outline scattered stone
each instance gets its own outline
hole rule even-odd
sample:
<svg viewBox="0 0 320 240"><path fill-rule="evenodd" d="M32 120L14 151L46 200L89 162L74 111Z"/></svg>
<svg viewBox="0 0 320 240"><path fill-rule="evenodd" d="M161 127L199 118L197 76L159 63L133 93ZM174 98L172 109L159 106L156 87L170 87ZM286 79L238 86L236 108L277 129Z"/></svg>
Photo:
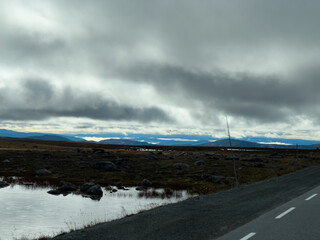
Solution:
<svg viewBox="0 0 320 240"><path fill-rule="evenodd" d="M54 195L59 195L63 193L59 190L57 189L53 189L55 190L51 190L46 193L48 193Z"/></svg>
<svg viewBox="0 0 320 240"><path fill-rule="evenodd" d="M109 192L114 193L112 192L117 192L118 190L114 188Z"/></svg>
<svg viewBox="0 0 320 240"><path fill-rule="evenodd" d="M0 181L0 188L3 188L9 186L10 184L4 181Z"/></svg>
<svg viewBox="0 0 320 240"><path fill-rule="evenodd" d="M283 155L276 153L272 153L274 154L270 154L269 157L270 158L284 158L284 155Z"/></svg>
<svg viewBox="0 0 320 240"><path fill-rule="evenodd" d="M51 175L52 173L52 172L44 168L45 169L40 169L35 171L35 175L41 176L46 175Z"/></svg>
<svg viewBox="0 0 320 240"><path fill-rule="evenodd" d="M57 190L61 190L59 191L64 192L76 191L78 188L77 186L69 182L64 181L60 181L59 186Z"/></svg>
<svg viewBox="0 0 320 240"><path fill-rule="evenodd" d="M80 187L80 191L84 193L88 191L90 188L91 187L95 185L95 183L91 182L87 182L85 183Z"/></svg>
<svg viewBox="0 0 320 240"><path fill-rule="evenodd" d="M221 183L225 181L227 179L225 178L227 177L214 175L204 174L202 177L204 180L209 182L216 183Z"/></svg>
<svg viewBox="0 0 320 240"><path fill-rule="evenodd" d="M95 163L92 167L95 169L103 170L105 171L109 171L114 172L112 171L117 171L119 170L117 166L113 163L109 161L101 161L103 162L99 162Z"/></svg>
<svg viewBox="0 0 320 240"><path fill-rule="evenodd" d="M147 179L143 179L140 184L141 186L148 187L152 185L152 182L151 181Z"/></svg>
<svg viewBox="0 0 320 240"><path fill-rule="evenodd" d="M205 165L205 161L201 160L194 162L194 165L199 166Z"/></svg>
<svg viewBox="0 0 320 240"><path fill-rule="evenodd" d="M80 188L80 191L83 193L90 195L97 195L102 196L103 194L103 192L100 185L90 182L86 182L88 183L84 183Z"/></svg>
<svg viewBox="0 0 320 240"><path fill-rule="evenodd" d="M175 169L180 170L187 170L191 167L187 164L183 163L174 163L173 166Z"/></svg>
<svg viewBox="0 0 320 240"><path fill-rule="evenodd" d="M17 174L21 173L23 173L27 172L23 169L17 169L10 171L13 173L19 173Z"/></svg>
<svg viewBox="0 0 320 240"><path fill-rule="evenodd" d="M92 148L92 152L95 153L105 153L105 150L104 149L96 148Z"/></svg>
<svg viewBox="0 0 320 240"><path fill-rule="evenodd" d="M10 163L10 160L6 159L1 162L5 163Z"/></svg>
<svg viewBox="0 0 320 240"><path fill-rule="evenodd" d="M256 162L252 163L252 166L258 168L263 168L267 167L267 164L263 162Z"/></svg>
<svg viewBox="0 0 320 240"><path fill-rule="evenodd" d="M96 184L94 185L88 189L85 193L91 195L97 195L102 196L103 194L103 192L100 185Z"/></svg>
<svg viewBox="0 0 320 240"><path fill-rule="evenodd" d="M239 160L239 157L238 157L234 155L230 156L226 156L225 159L226 160Z"/></svg>
<svg viewBox="0 0 320 240"><path fill-rule="evenodd" d="M213 152L207 152L206 151L205 156L214 157L217 155Z"/></svg>

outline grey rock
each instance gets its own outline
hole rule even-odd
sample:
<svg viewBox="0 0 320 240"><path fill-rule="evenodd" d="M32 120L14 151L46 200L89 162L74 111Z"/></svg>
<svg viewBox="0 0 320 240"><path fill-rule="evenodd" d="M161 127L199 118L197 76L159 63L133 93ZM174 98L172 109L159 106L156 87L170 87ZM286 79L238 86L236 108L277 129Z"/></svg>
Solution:
<svg viewBox="0 0 320 240"><path fill-rule="evenodd" d="M63 193L59 190L57 189L53 189L55 190L51 190L46 193L48 193L54 195L59 195Z"/></svg>
<svg viewBox="0 0 320 240"><path fill-rule="evenodd" d="M80 191L84 193L88 191L91 187L95 185L93 182L86 182L88 183L84 183L80 188Z"/></svg>
<svg viewBox="0 0 320 240"><path fill-rule="evenodd" d="M205 156L215 157L217 155L213 152L207 152L206 151Z"/></svg>
<svg viewBox="0 0 320 240"><path fill-rule="evenodd" d="M187 170L191 167L187 164L183 163L174 163L173 166L175 169L180 170Z"/></svg>
<svg viewBox="0 0 320 240"><path fill-rule="evenodd" d="M199 166L205 165L205 161L201 160L194 162L194 165Z"/></svg>
<svg viewBox="0 0 320 240"><path fill-rule="evenodd" d="M270 154L269 157L270 158L284 158L284 155L283 155L276 153L272 153L274 154Z"/></svg>
<svg viewBox="0 0 320 240"><path fill-rule="evenodd" d="M104 149L96 148L92 148L92 152L95 153L105 153L105 150Z"/></svg>
<svg viewBox="0 0 320 240"><path fill-rule="evenodd" d="M62 192L74 191L78 189L79 188L75 185L69 182L63 181L62 180L59 184L59 186L57 190L61 191Z"/></svg>
<svg viewBox="0 0 320 240"><path fill-rule="evenodd" d="M268 165L266 163L262 162L256 162L252 163L253 168L254 167L260 168L264 168Z"/></svg>
<svg viewBox="0 0 320 240"><path fill-rule="evenodd" d="M13 173L23 173L27 171L23 169L16 169L14 170L10 171Z"/></svg>
<svg viewBox="0 0 320 240"><path fill-rule="evenodd" d="M40 169L35 171L35 175L41 176L44 175L51 175L52 173L52 172L44 168L45 169Z"/></svg>
<svg viewBox="0 0 320 240"><path fill-rule="evenodd" d="M114 172L112 171L117 171L119 170L117 166L113 163L109 161L101 161L103 162L98 162L92 165L94 166L91 166L95 169L97 169L105 171L109 171Z"/></svg>
<svg viewBox="0 0 320 240"><path fill-rule="evenodd" d="M10 160L6 159L1 162L5 163L10 163Z"/></svg>
<svg viewBox="0 0 320 240"><path fill-rule="evenodd" d="M225 181L226 179L226 177L222 176L212 175L206 174L202 176L204 180L209 182L216 183L221 183Z"/></svg>
<svg viewBox="0 0 320 240"><path fill-rule="evenodd" d="M254 162L253 164L252 162L252 167L263 168L264 168L268 165L266 163L262 162Z"/></svg>
<svg viewBox="0 0 320 240"><path fill-rule="evenodd" d="M8 184L8 183L4 181L0 181L0 188L3 188L8 186L11 184Z"/></svg>
<svg viewBox="0 0 320 240"><path fill-rule="evenodd" d="M234 155L230 156L226 156L225 159L226 160L239 160L239 157L238 157Z"/></svg>
<svg viewBox="0 0 320 240"><path fill-rule="evenodd" d="M103 194L103 192L100 185L96 184L92 182L86 182L88 183L84 183L80 188L80 191L85 194L92 195L97 195L102 196Z"/></svg>
<svg viewBox="0 0 320 240"><path fill-rule="evenodd" d="M148 187L152 185L152 182L151 181L147 179L143 179L140 184L142 186Z"/></svg>
<svg viewBox="0 0 320 240"><path fill-rule="evenodd" d="M102 196L103 194L103 192L100 185L96 184L95 184L86 191L86 194L93 195L97 195Z"/></svg>

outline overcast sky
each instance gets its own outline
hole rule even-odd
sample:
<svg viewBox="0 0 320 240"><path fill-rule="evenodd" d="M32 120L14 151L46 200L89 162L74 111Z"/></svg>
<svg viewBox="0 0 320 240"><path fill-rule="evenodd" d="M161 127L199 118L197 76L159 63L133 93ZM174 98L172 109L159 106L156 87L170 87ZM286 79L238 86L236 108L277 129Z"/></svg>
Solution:
<svg viewBox="0 0 320 240"><path fill-rule="evenodd" d="M235 137L248 136L260 136L315 139L320 139L318 127L320 120L320 46L319 15L320 1L276 0L204 0L200 1L188 0L119 0L115 1L47 0L1 0L0 8L0 128L29 131L66 132L116 132L210 134L216 137L226 137L225 116L230 119L231 134Z"/></svg>

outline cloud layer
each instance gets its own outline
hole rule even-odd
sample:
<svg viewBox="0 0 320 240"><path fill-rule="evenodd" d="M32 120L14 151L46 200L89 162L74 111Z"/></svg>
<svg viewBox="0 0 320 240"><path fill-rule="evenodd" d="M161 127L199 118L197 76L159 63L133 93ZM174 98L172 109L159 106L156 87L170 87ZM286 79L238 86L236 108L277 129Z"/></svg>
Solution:
<svg viewBox="0 0 320 240"><path fill-rule="evenodd" d="M23 121L27 124L36 121L45 125L51 120L60 118L83 119L72 128L77 128L87 120L92 125L106 125L119 120L119 127L130 129L139 124L139 132L158 124L159 128L194 132L205 132L214 135L216 130L224 128L224 116L229 116L239 135L269 134L269 129L286 129L288 135L298 136L303 129L306 135L312 133L320 121L318 103L320 48L320 33L318 29L320 3L315 1L303 2L294 0L276 1L251 0L243 1L174 1L121 0L117 1L49 1L31 0L26 3L16 0L5 0L0 3L0 101L0 120Z"/></svg>

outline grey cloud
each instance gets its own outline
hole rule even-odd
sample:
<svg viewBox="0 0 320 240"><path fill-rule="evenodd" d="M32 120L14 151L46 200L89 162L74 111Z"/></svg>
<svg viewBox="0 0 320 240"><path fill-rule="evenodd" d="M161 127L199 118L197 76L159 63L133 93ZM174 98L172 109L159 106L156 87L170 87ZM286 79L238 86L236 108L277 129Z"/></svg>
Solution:
<svg viewBox="0 0 320 240"><path fill-rule="evenodd" d="M170 118L155 99L165 99L167 104L187 110L195 118L207 119L205 123L211 122L213 115L232 115L248 120L269 123L287 121L298 115L320 120L317 110L319 82L320 43L320 33L318 29L320 1L276 0L219 1L167 0L106 1L62 0L49 1L44 5L49 7L47 11L38 13L49 22L48 29L39 30L37 22L27 25L21 24L21 18L6 17L6 2L18 6L22 3L6 0L0 3L0 71L3 66L12 71L29 72L52 76L53 82L32 80L25 81L17 90L21 96L15 99L15 89L0 89L0 110L0 119L43 119L60 116L72 116L106 120L128 120L144 122L155 121L170 121ZM153 107L142 107L129 105L118 96L108 99L84 89L81 93L69 87L58 90L54 81L66 82L66 86L75 86L74 78L88 76L103 87L107 83L113 83L117 81L148 84L158 93L158 98L149 97L145 102L152 102ZM23 10L40 6L43 2L30 0Z"/></svg>
<svg viewBox="0 0 320 240"><path fill-rule="evenodd" d="M57 90L54 86L43 80L26 80L23 81L21 94L19 96L20 101L18 103L12 100L12 98L15 94L16 89L0 89L0 100L3 103L0 108L0 119L5 120L42 120L54 117L78 117L102 120L137 121L140 122L170 122L173 120L162 109L155 107L138 107L121 104L119 104L111 100L104 99L102 96L85 93L76 93L69 89Z"/></svg>
<svg viewBox="0 0 320 240"><path fill-rule="evenodd" d="M320 99L320 97L317 93L320 86L319 80L320 72L314 72L312 78L294 81L285 79L279 76L262 76L245 73L233 75L221 72L212 74L207 72L186 69L178 66L158 65L147 65L136 66L126 71L126 78L132 81L142 81L154 86L163 94L170 96L178 96L179 101L186 106L192 106L191 102L201 102L203 113L213 114L216 110L228 114L248 118L256 119L263 122L282 121L288 121L292 116L305 114L309 116L314 115L314 111Z"/></svg>

